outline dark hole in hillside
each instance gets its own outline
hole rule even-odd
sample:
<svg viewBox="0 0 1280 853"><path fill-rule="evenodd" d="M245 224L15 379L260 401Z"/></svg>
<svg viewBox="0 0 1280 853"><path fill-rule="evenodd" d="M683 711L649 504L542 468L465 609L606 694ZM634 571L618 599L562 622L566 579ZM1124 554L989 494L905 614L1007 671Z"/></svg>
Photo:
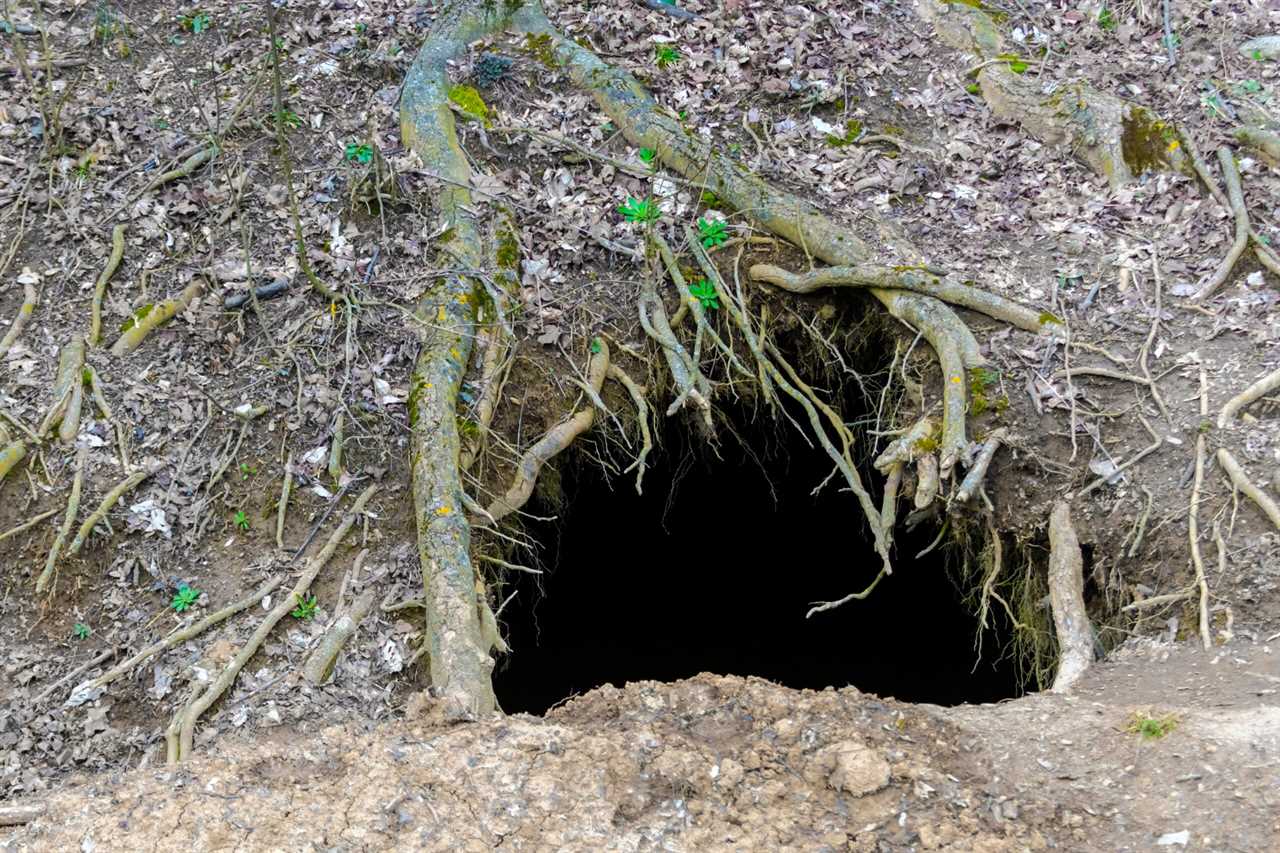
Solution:
<svg viewBox="0 0 1280 853"><path fill-rule="evenodd" d="M597 463L569 456L560 464L563 502L555 522L530 522L526 531L543 545L544 576L518 575L516 596L501 616L512 652L499 662L493 680L503 710L541 714L557 703L607 683L682 679L702 672L759 676L793 688L855 687L878 695L945 705L997 701L1022 693L1015 666L1005 655L1009 625L998 622L983 638L981 661L975 652L976 620L962 602L939 550L918 561L912 559L937 533L926 523L910 535L898 529L894 572L868 598L806 619L810 605L861 590L875 577L880 565L854 498L829 483L815 498L810 492L831 473L829 458L760 411L755 419L740 418L734 426L751 451L724 433L719 460L703 448L691 448L685 425L672 418L645 478L645 495L637 497L630 474L607 482ZM555 512L534 502L528 509L538 515Z"/></svg>

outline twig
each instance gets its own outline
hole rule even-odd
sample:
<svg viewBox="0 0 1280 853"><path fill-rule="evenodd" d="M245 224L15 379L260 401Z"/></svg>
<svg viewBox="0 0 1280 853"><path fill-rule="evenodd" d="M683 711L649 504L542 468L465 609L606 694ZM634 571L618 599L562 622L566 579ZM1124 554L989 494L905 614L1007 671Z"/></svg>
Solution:
<svg viewBox="0 0 1280 853"><path fill-rule="evenodd" d="M140 191L113 210L105 219L110 221L147 194L160 187L175 180L189 176L202 166L215 158L221 152L217 144L212 144L207 147L200 149L175 168L158 176L150 182Z"/></svg>
<svg viewBox="0 0 1280 853"><path fill-rule="evenodd" d="M24 531L34 526L44 520L58 513L58 511L56 508L40 514L27 521L0 534L0 541L3 541Z"/></svg>
<svg viewBox="0 0 1280 853"><path fill-rule="evenodd" d="M1164 32L1164 39L1171 68L1177 63L1176 48L1174 40L1171 17L1171 0L1162 0L1162 12Z"/></svg>
<svg viewBox="0 0 1280 853"><path fill-rule="evenodd" d="M1107 474L1097 478L1078 493L1076 497L1085 497L1102 486L1115 480L1118 475L1161 447L1164 443L1164 438L1154 431L1147 420L1139 413L1139 419L1153 439L1153 443L1139 452Z"/></svg>
<svg viewBox="0 0 1280 853"><path fill-rule="evenodd" d="M1150 597L1130 603L1121 608L1121 612L1132 612L1156 607L1184 600L1192 594L1192 590L1184 590L1179 592Z"/></svg>
<svg viewBox="0 0 1280 853"><path fill-rule="evenodd" d="M374 590L370 589L365 591L322 637L302 668L303 677L312 685L319 686L329 679L341 652L371 608L374 601Z"/></svg>
<svg viewBox="0 0 1280 853"><path fill-rule="evenodd" d="M116 646L105 650L65 675L50 685L32 700L32 705L40 705L50 695L58 690L62 686L93 667L115 656L118 652Z"/></svg>
<svg viewBox="0 0 1280 853"><path fill-rule="evenodd" d="M254 299L262 301L269 300L288 293L291 283L286 279L278 279L268 284L242 292L232 294L224 298L223 305L224 309L229 310L238 309L249 303Z"/></svg>
<svg viewBox="0 0 1280 853"><path fill-rule="evenodd" d="M81 446L77 452L76 469L63 523L59 529L49 553L43 571L37 579L35 590L38 594L43 592L53 574L61 550L66 540L78 511L88 453L88 446Z"/></svg>

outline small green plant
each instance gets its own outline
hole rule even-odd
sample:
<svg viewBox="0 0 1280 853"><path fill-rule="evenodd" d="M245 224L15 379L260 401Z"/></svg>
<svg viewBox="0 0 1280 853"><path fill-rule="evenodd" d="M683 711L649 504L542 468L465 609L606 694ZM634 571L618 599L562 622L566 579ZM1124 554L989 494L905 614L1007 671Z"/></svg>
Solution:
<svg viewBox="0 0 1280 853"><path fill-rule="evenodd" d="M625 204L617 208L627 222L647 224L655 222L661 217L661 211L658 203L654 200L646 197L638 200L632 197L628 197Z"/></svg>
<svg viewBox="0 0 1280 853"><path fill-rule="evenodd" d="M709 220L701 218L696 221L702 245L706 248L710 248L720 245L728 240L727 225L723 220Z"/></svg>
<svg viewBox="0 0 1280 853"><path fill-rule="evenodd" d="M1038 321L1042 326L1048 324L1063 325L1063 320L1052 313L1047 311L1042 311L1038 317Z"/></svg>
<svg viewBox="0 0 1280 853"><path fill-rule="evenodd" d="M1109 7L1103 6L1097 17L1098 26L1103 30L1109 32L1115 31L1118 27L1118 23Z"/></svg>
<svg viewBox="0 0 1280 853"><path fill-rule="evenodd" d="M184 584L179 587L176 593L171 600L170 605L173 610L180 613L192 608L198 600L201 594L200 590L194 588Z"/></svg>
<svg viewBox="0 0 1280 853"><path fill-rule="evenodd" d="M707 190L703 190L700 197L701 203L709 208L720 208L722 205L722 201L713 191Z"/></svg>
<svg viewBox="0 0 1280 853"><path fill-rule="evenodd" d="M698 279L689 286L689 291L700 303L704 310L714 310L720 308L717 291L714 285L705 279Z"/></svg>
<svg viewBox="0 0 1280 853"><path fill-rule="evenodd" d="M367 33L368 27L366 23L359 22L354 25L353 30L354 34L361 37Z"/></svg>
<svg viewBox="0 0 1280 853"><path fill-rule="evenodd" d="M980 95L981 91L980 86L976 83L969 83L965 88L968 93L975 96Z"/></svg>
<svg viewBox="0 0 1280 853"><path fill-rule="evenodd" d="M373 159L373 151L370 145L365 144L347 143L345 150L345 160L349 162L355 162L361 164L368 164Z"/></svg>
<svg viewBox="0 0 1280 853"><path fill-rule="evenodd" d="M281 112L275 115L275 119L278 124L288 129L296 129L302 126L302 119L298 114L287 108L282 108Z"/></svg>
<svg viewBox="0 0 1280 853"><path fill-rule="evenodd" d="M179 16L179 21L180 27L184 30L189 31L194 35L198 35L211 27L211 17L202 11L191 15L185 15Z"/></svg>
<svg viewBox="0 0 1280 853"><path fill-rule="evenodd" d="M655 46L655 64L658 68L662 69L677 63L680 59L680 52L673 46L664 44Z"/></svg>
<svg viewBox="0 0 1280 853"><path fill-rule="evenodd" d="M846 122L845 134L841 137L831 133L826 136L826 142L833 147L843 147L855 143L857 139L861 137L863 133L863 125L858 120L850 120Z"/></svg>
<svg viewBox="0 0 1280 853"><path fill-rule="evenodd" d="M318 602L316 597L312 595L308 595L296 594L297 605L291 612L292 617L302 620L309 620L314 617L318 608Z"/></svg>
<svg viewBox="0 0 1280 853"><path fill-rule="evenodd" d="M236 527L243 531L249 530L250 524L246 513L242 510L238 510L235 514L234 519L234 523Z"/></svg>
<svg viewBox="0 0 1280 853"><path fill-rule="evenodd" d="M1126 732L1139 735L1145 740L1159 740L1171 733L1178 726L1178 720L1175 714L1166 714L1158 717L1136 711L1131 717L1126 728Z"/></svg>
<svg viewBox="0 0 1280 853"><path fill-rule="evenodd" d="M593 337L590 343L590 352L593 354L597 354L601 352L602 348L602 343L600 337Z"/></svg>
<svg viewBox="0 0 1280 853"><path fill-rule="evenodd" d="M1236 87L1237 91L1244 94L1257 94L1261 92L1263 88L1262 84L1258 80L1250 78L1245 80Z"/></svg>
<svg viewBox="0 0 1280 853"><path fill-rule="evenodd" d="M1251 58L1256 61L1263 61L1265 57L1261 49L1254 49L1251 54Z"/></svg>
<svg viewBox="0 0 1280 853"><path fill-rule="evenodd" d="M999 54L997 58L1005 62L1010 71L1020 75L1025 73L1028 68L1028 63L1016 54L1008 53Z"/></svg>
<svg viewBox="0 0 1280 853"><path fill-rule="evenodd" d="M243 462L238 464L238 469L241 475L241 480L246 480L257 473L255 468Z"/></svg>
<svg viewBox="0 0 1280 853"><path fill-rule="evenodd" d="M638 152L639 158L644 162L650 164L655 160L657 153L655 149L647 148L641 148Z"/></svg>
<svg viewBox="0 0 1280 853"><path fill-rule="evenodd" d="M89 626L84 623L78 622L73 625L73 634L77 639L82 640L86 639L90 636L92 632Z"/></svg>

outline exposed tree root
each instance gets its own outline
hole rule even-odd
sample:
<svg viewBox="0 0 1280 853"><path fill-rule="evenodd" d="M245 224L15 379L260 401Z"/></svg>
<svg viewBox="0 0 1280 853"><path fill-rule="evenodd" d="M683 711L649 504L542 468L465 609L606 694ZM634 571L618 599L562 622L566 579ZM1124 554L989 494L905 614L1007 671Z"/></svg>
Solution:
<svg viewBox="0 0 1280 853"><path fill-rule="evenodd" d="M1280 165L1280 136L1261 127L1255 126L1244 126L1237 128L1234 134L1237 141L1255 149L1270 159L1274 165Z"/></svg>
<svg viewBox="0 0 1280 853"><path fill-rule="evenodd" d="M1048 568L1048 581L1051 605L1058 642L1059 656L1058 669L1051 688L1052 692L1066 692L1083 674L1093 661L1093 636L1083 597L1083 556L1075 529L1072 524L1069 505L1064 501L1057 501L1052 510L1049 523L1050 554Z"/></svg>
<svg viewBox="0 0 1280 853"><path fill-rule="evenodd" d="M283 538L288 506L292 487L293 477L292 465L293 461L293 455L291 451L287 458L281 492L278 502L276 526L276 536L277 546L281 551L285 550Z"/></svg>
<svg viewBox="0 0 1280 853"><path fill-rule="evenodd" d="M793 293L806 294L826 287L857 286L907 290L931 296L944 302L974 310L1033 333L1047 332L1056 335L1060 334L1061 325L1048 313L1031 309L992 293L970 286L947 281L943 277L944 273L922 268L909 268L866 265L824 268L801 274L792 273L772 265L758 263L749 269L752 279L769 283Z"/></svg>
<svg viewBox="0 0 1280 853"><path fill-rule="evenodd" d="M508 515L517 511L528 501L542 467L551 459L566 449L577 437L591 428L595 419L595 408L588 405L553 427L524 453L517 467L513 482L504 495L494 500L487 509L488 516L496 523ZM587 371L589 385L596 394L600 392L609 367L609 347L603 340L599 340L599 351L592 355Z"/></svg>
<svg viewBox="0 0 1280 853"><path fill-rule="evenodd" d="M205 284L202 279L197 278L180 293L176 298L162 301L153 305L146 313L139 312L135 314L130 325L113 344L111 350L114 355L121 356L133 351L153 331L187 309L191 302L203 292Z"/></svg>
<svg viewBox="0 0 1280 853"><path fill-rule="evenodd" d="M37 594L43 592L53 576L58 559L78 512L88 454L88 446L81 446L77 452L76 469L64 519L56 535L46 560L45 566L37 579L35 589Z"/></svg>
<svg viewBox="0 0 1280 853"><path fill-rule="evenodd" d="M1280 529L1280 506L1267 494L1250 480L1243 468L1232 454L1225 448L1220 448L1217 452L1218 463L1230 478L1235 488L1242 492L1258 506L1277 529Z"/></svg>
<svg viewBox="0 0 1280 853"><path fill-rule="evenodd" d="M1222 147L1216 152L1224 175L1231 209L1235 222L1235 237L1227 254L1212 274L1205 279L1200 288L1191 298L1191 302L1201 302L1210 296L1227 280L1239 259L1249 244L1251 227L1242 189L1239 173L1235 165L1234 156L1228 148Z"/></svg>
<svg viewBox="0 0 1280 853"><path fill-rule="evenodd" d="M651 278L642 278L640 295L637 306L639 321L646 334L661 347L677 391L675 398L666 411L667 416L673 415L688 402L692 403L700 418L699 422L705 438L711 437L714 432L711 410L711 386L695 360L676 336L664 305ZM675 280L676 287L681 290L681 310L687 310L681 277ZM661 255L661 244L655 243Z"/></svg>
<svg viewBox="0 0 1280 853"><path fill-rule="evenodd" d="M150 182L140 191L110 213L105 219L109 221L131 206L145 195L169 183L189 176L201 167L215 158L221 152L217 145L210 145L197 151L175 168L158 176Z"/></svg>
<svg viewBox="0 0 1280 853"><path fill-rule="evenodd" d="M27 447L25 442L21 440L16 440L0 449L0 483L3 483L4 478L24 459L27 453Z"/></svg>
<svg viewBox="0 0 1280 853"><path fill-rule="evenodd" d="M20 336L38 304L38 294L34 286L30 284L24 284L24 300L8 331L0 341L0 360L4 357L15 342Z"/></svg>
<svg viewBox="0 0 1280 853"><path fill-rule="evenodd" d="M982 96L996 116L1019 124L1032 136L1048 145L1065 147L1113 186L1124 185L1147 170L1189 171L1182 134L1140 106L1079 83L1061 85L1052 95L1042 95L1040 79L1028 79L1014 70L1018 62L1017 47L1007 42L984 5L938 0L921 0L917 7L943 41L954 48L971 53L982 62L975 72Z"/></svg>
<svg viewBox="0 0 1280 853"><path fill-rule="evenodd" d="M379 488L372 484L362 492L321 550L310 559L289 594L283 597L264 618L250 638L207 689L195 696L174 718L178 732L176 756L171 756L171 760L179 762L190 758L192 751L195 725L199 718L233 683L239 672L257 651L278 622L294 609L299 598L306 593L363 511L367 503Z"/></svg>
<svg viewBox="0 0 1280 853"><path fill-rule="evenodd" d="M34 821L45 813L47 806L43 803L20 804L0 806L0 826L18 826Z"/></svg>
<svg viewBox="0 0 1280 853"><path fill-rule="evenodd" d="M100 504L83 523L67 549L67 557L76 556L89 538L95 525L104 519L113 506L126 494L163 467L163 463L154 463L131 474L123 481L109 491Z"/></svg>
<svg viewBox="0 0 1280 853"><path fill-rule="evenodd" d="M645 397L646 389L638 384L617 364L611 363L608 369L608 376L621 384L628 392L636 408L642 440L642 447L635 460L623 473L628 473L633 469L637 469L635 486L638 494L642 494L642 482L646 467L646 459L653 447L651 432L649 424L649 409Z"/></svg>
<svg viewBox="0 0 1280 853"><path fill-rule="evenodd" d="M283 576L275 576L259 586L253 593L220 609L189 625L174 631L160 640L153 643L106 672L75 687L65 703L66 707L74 707L96 698L107 685L127 674L150 658L199 635L210 628L255 605L276 589L284 580Z"/></svg>
<svg viewBox="0 0 1280 853"><path fill-rule="evenodd" d="M19 534L56 514L58 510L52 509L38 515L0 534L0 542Z"/></svg>
<svg viewBox="0 0 1280 853"><path fill-rule="evenodd" d="M996 452L1005 439L1006 432L1002 427L992 431L984 443L973 464L969 469L956 494L956 501L962 504L967 503L974 494L981 488L987 472Z"/></svg>
<svg viewBox="0 0 1280 853"><path fill-rule="evenodd" d="M1202 492L1207 439L1204 431L1198 431L1195 445L1194 478L1188 513L1188 526L1190 549L1199 596L1199 629L1203 647L1208 650L1212 644L1208 625L1208 593L1206 575L1199 542L1199 518L1198 509ZM1206 371L1202 364L1199 371L1200 399L1200 414L1202 419L1207 418L1208 412Z"/></svg>
<svg viewBox="0 0 1280 853"><path fill-rule="evenodd" d="M73 441L78 432L83 398L83 380L85 345L84 338L76 337L60 350L58 367L53 388L54 402L37 431L42 438L55 426L59 426L59 437L66 442Z"/></svg>
<svg viewBox="0 0 1280 853"><path fill-rule="evenodd" d="M1247 388L1227 401L1220 411L1217 422L1219 429L1225 429L1230 421L1238 414L1240 410L1268 394L1280 388L1280 368L1257 380Z"/></svg>
<svg viewBox="0 0 1280 853"><path fill-rule="evenodd" d="M316 648L311 652L302 669L303 677L312 685L319 686L329 679L343 648L355 633L360 623L368 613L374 601L374 590L369 589L356 599L349 610L338 618L320 639Z"/></svg>
<svg viewBox="0 0 1280 853"><path fill-rule="evenodd" d="M102 306L107 284L118 268L124 254L126 226L118 223L112 230L112 249L106 265L96 281L91 306L91 319L88 340L89 346L97 347L101 339L101 323Z"/></svg>

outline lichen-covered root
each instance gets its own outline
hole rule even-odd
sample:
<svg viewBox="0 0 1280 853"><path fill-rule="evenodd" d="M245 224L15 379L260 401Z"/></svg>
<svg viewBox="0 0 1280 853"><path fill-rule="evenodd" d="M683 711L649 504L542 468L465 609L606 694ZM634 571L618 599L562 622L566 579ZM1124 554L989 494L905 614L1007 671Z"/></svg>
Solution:
<svg viewBox="0 0 1280 853"><path fill-rule="evenodd" d="M112 353L119 357L135 350L150 333L182 312L204 291L204 280L197 279L181 292L178 297L157 303L146 313L141 316L135 314L132 325L116 340L111 349Z"/></svg>
<svg viewBox="0 0 1280 853"><path fill-rule="evenodd" d="M532 494L538 475L545 464L572 444L577 437L591 428L595 419L595 409L589 404L552 428L522 455L511 485L505 494L491 503L487 509L488 515L496 522L520 509ZM609 347L603 340L599 340L599 351L592 355L587 372L589 385L598 395L601 389L609 367Z"/></svg>
<svg viewBox="0 0 1280 853"><path fill-rule="evenodd" d="M26 442L19 440L10 443L0 450L0 484L5 478L25 457L27 452Z"/></svg>
<svg viewBox="0 0 1280 853"><path fill-rule="evenodd" d="M59 427L59 436L64 441L72 441L78 432L83 393L85 342L83 338L76 337L61 349L53 390L54 402L37 430L39 436L44 437L55 425Z"/></svg>
<svg viewBox="0 0 1280 853"><path fill-rule="evenodd" d="M78 449L76 460L76 470L64 520L56 535L46 560L45 566L37 579L35 589L38 594L43 592L51 579L63 546L70 531L79 508L85 470L88 454L88 446L83 446Z"/></svg>
<svg viewBox="0 0 1280 853"><path fill-rule="evenodd" d="M304 664L302 672L306 682L318 687L329 679L343 648L355 633L360 623L368 613L374 601L374 590L369 589L356 599L349 611L340 616L333 625L323 636Z"/></svg>
<svg viewBox="0 0 1280 853"><path fill-rule="evenodd" d="M4 357L15 342L20 336L38 304L38 294L33 285L24 284L24 300L9 330L0 341L0 358Z"/></svg>

